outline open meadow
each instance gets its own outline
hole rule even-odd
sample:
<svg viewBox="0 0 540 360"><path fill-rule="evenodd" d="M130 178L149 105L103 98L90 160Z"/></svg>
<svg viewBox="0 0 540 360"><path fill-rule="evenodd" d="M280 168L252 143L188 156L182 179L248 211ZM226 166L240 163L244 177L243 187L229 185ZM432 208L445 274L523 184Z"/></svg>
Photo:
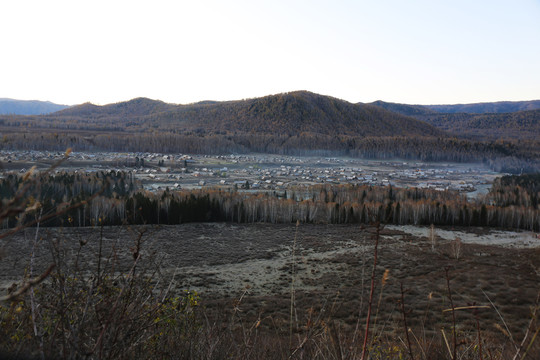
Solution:
<svg viewBox="0 0 540 360"><path fill-rule="evenodd" d="M334 344L323 357L338 350L351 355L360 350L368 311L372 276L374 281L370 327L370 350L385 352L388 339L403 352L410 346L419 358L445 358L452 347L452 330L455 324L457 349L466 359L478 357L478 336L482 337L485 352L502 359L518 351L514 344L519 344L528 330L537 301L540 272L540 241L528 232L495 231L484 228L436 228L408 226L388 226L380 230L376 267L373 271L377 228L356 225L193 223L174 226L134 226L71 228L28 228L7 240L2 248L1 283L3 293L29 269L34 240L38 239L33 258L33 273L38 274L54 263L75 278L96 279L105 273L112 278L121 277L133 270L135 254L139 273L156 289L167 289L169 295L182 296L188 291L198 296L197 314L205 319L203 323L217 332L233 332L242 339L235 347L259 346L258 351L275 351L272 356L294 353L318 354L312 347ZM408 327L411 345L406 345L404 319ZM260 343L262 339L272 339L273 345ZM456 319L451 318L454 306Z"/></svg>

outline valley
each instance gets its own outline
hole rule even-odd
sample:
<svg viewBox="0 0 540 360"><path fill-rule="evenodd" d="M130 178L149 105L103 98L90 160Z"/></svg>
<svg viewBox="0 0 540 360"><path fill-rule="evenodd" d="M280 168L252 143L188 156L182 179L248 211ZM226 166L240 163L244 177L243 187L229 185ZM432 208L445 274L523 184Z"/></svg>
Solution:
<svg viewBox="0 0 540 360"><path fill-rule="evenodd" d="M101 106L83 104L46 115L0 115L0 190L2 197L0 244L0 295L13 302L10 308L0 306L5 334L33 333L34 325L29 322L38 307L44 330L63 325L63 331L44 332L53 354L65 336L87 338L81 345L71 340L73 352L94 352L108 326L126 337L141 333L148 337L140 343L146 353L192 351L192 344L222 354L230 350L248 354L255 348L262 358L303 353L335 358L346 348L352 358L358 358L358 341L365 326L371 326L370 353L401 359L407 350L422 353L424 359L446 357L450 332L454 333L453 345L464 358L476 359L477 343L498 360L515 353L519 342L530 342L529 354L540 354L540 348L531 337L537 326L540 241L538 113L533 102L448 108L441 114L434 108L387 103L355 104L308 92L294 92L247 100L176 105L143 98ZM517 110L510 114L460 114L460 109L511 109ZM16 352L19 338L11 335L4 345ZM414 336L414 344L403 344L403 334Z"/></svg>
<svg viewBox="0 0 540 360"><path fill-rule="evenodd" d="M283 191L320 184L339 184L387 186L433 189L441 191L453 190L467 193L473 197L487 192L494 178L504 175L493 171L482 163L435 163L405 160L369 160L346 157L301 157L265 154L196 155L144 153L73 152L66 161L62 162L56 171L75 171L85 173L101 171L130 171L149 191L158 191L167 189L234 188L249 191ZM63 153L42 151L0 151L0 161L4 172L16 172L23 173L33 166L42 171L63 158Z"/></svg>

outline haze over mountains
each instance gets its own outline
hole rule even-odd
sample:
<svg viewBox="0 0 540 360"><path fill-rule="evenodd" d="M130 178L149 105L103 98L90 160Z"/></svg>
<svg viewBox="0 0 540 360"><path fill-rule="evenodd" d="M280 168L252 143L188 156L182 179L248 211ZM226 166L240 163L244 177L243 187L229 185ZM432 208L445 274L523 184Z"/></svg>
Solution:
<svg viewBox="0 0 540 360"><path fill-rule="evenodd" d="M18 100L6 98L0 98L0 114L34 115L48 114L64 109L68 107L67 105L62 105L53 103L48 101L28 100Z"/></svg>

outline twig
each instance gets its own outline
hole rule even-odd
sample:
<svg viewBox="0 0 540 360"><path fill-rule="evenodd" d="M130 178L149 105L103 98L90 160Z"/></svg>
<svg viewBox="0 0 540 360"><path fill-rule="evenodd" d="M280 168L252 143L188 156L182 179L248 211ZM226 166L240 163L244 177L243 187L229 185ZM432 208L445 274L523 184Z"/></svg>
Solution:
<svg viewBox="0 0 540 360"><path fill-rule="evenodd" d="M451 358L452 358L452 352L449 345L444 328L441 328L441 333L442 333L445 344Z"/></svg>
<svg viewBox="0 0 540 360"><path fill-rule="evenodd" d="M479 306L471 305L473 306L469 306L457 307L448 309L444 309L443 312L447 312L460 310L477 309L488 309L492 307L488 306L482 305L484 306Z"/></svg>
<svg viewBox="0 0 540 360"><path fill-rule="evenodd" d="M37 310L35 302L34 290L32 287L30 291L31 312L33 328L35 337L39 339L40 355L40 359L44 360L45 358L43 347L43 337L38 333L36 321L36 314ZM41 208L40 213L38 217L38 221L35 234L32 251L30 262L30 276L32 276L33 272L35 256L36 249L38 240L39 228L40 223L39 220L41 217L43 212L43 208Z"/></svg>
<svg viewBox="0 0 540 360"><path fill-rule="evenodd" d="M71 210L79 207L88 203L94 199L98 196L105 190L105 186L89 198L78 203L69 206L48 215L43 216L39 221L43 222L63 214ZM4 233L0 234L0 239L7 237L16 233L25 228L30 227L37 224L37 220L33 220L29 222L18 226Z"/></svg>
<svg viewBox="0 0 540 360"><path fill-rule="evenodd" d="M480 360L484 360L483 357L482 341L481 334L480 323L478 315L478 308L473 308L473 312L475 319L477 327L478 338L479 356Z"/></svg>
<svg viewBox="0 0 540 360"><path fill-rule="evenodd" d="M342 353L340 341L339 336L336 329L335 321L334 321L330 323L330 330L332 343L334 347L334 350L336 354L338 360L343 360L343 353Z"/></svg>
<svg viewBox="0 0 540 360"><path fill-rule="evenodd" d="M24 186L20 188L12 199L5 205L5 210L0 213L0 219L3 219L11 215L20 213L25 210L14 206L24 197L24 196L29 189L34 186L37 182L37 177L31 180L33 181L28 181ZM68 158L72 150L68 148L65 153L63 158L59 160L47 169L41 173L46 175L59 166L63 162ZM30 170L23 175L23 184L32 175L36 168L34 165ZM3 236L0 237L1 239Z"/></svg>
<svg viewBox="0 0 540 360"><path fill-rule="evenodd" d="M377 261L377 256L378 246L380 234L380 223L377 223L376 228L375 242L374 251L374 260L371 278L370 294L368 304L368 309L366 321L366 325L363 344L362 351L361 360L364 360L366 355L369 333L369 328L372 309L372 305L373 297L375 289L375 277Z"/></svg>
<svg viewBox="0 0 540 360"><path fill-rule="evenodd" d="M24 283L23 286L18 289L18 290L11 293L5 296L0 297L0 301L9 301L13 300L17 298L21 295L28 291L31 287L36 285L42 282L52 271L56 265L55 264L51 264L48 269L39 276L35 278Z"/></svg>
<svg viewBox="0 0 540 360"><path fill-rule="evenodd" d="M447 285L449 299L452 311L452 318L453 326L452 330L453 336L453 349L452 360L456 360L457 346L456 324L455 312L455 308L453 302L451 290L450 286L448 270L449 271L448 267L447 266L445 269Z"/></svg>
<svg viewBox="0 0 540 360"><path fill-rule="evenodd" d="M101 264L102 254L103 234L103 222L101 218L102 217L99 218L100 222L100 229L99 246L97 264L97 286L98 288L101 282Z"/></svg>
<svg viewBox="0 0 540 360"><path fill-rule="evenodd" d="M529 335L533 322L536 318L536 314L538 309L538 305L540 300L540 293L539 291L536 301L533 313L532 313L527 330L521 343L512 360L516 360L518 357ZM532 339L522 358L523 360L532 345L533 341L534 342L539 330L537 330Z"/></svg>
<svg viewBox="0 0 540 360"><path fill-rule="evenodd" d="M401 307L403 318L404 328L406 336L407 344L408 349L411 360L414 360L413 351L412 353L412 348L409 335L409 330L407 324L406 313L405 309L404 292L403 285L404 284L400 283L401 299Z"/></svg>
<svg viewBox="0 0 540 360"><path fill-rule="evenodd" d="M296 278L295 269L295 253L297 238L298 228L300 223L297 219L295 233L293 244L292 253L292 264L291 269L292 273L291 286L290 311L289 341L290 349L292 349L292 345L293 323L293 316L295 300L295 276Z"/></svg>
<svg viewBox="0 0 540 360"><path fill-rule="evenodd" d="M381 286L378 299L373 326L373 331L375 332L377 331L378 319L379 312L382 300L382 297L384 288L389 276L389 269L386 269L381 280ZM371 343L372 346L373 344L374 338Z"/></svg>
<svg viewBox="0 0 540 360"><path fill-rule="evenodd" d="M98 358L102 358L103 352L105 332L111 326L113 319L109 318L105 324L103 324L100 334L93 348L92 353L95 353L97 349L99 349ZM124 294L126 290L126 285L124 284L121 289L117 296L113 305L111 308L111 314L115 313L118 307L121 298ZM127 280L131 281L131 277L134 276L136 266L141 257L140 258L140 254L135 260L134 258L134 263L131 268L127 276Z"/></svg>
<svg viewBox="0 0 540 360"><path fill-rule="evenodd" d="M420 349L422 353L424 358L428 358L427 357L422 345L421 345L419 340L417 336L416 336L412 330L411 329L411 333L417 344L419 349Z"/></svg>
<svg viewBox="0 0 540 360"><path fill-rule="evenodd" d="M485 296L497 313L498 314L506 329L508 336L511 340L516 349L517 352L519 349L504 319L499 311L495 305L484 291L482 288L481 290Z"/></svg>
<svg viewBox="0 0 540 360"><path fill-rule="evenodd" d="M538 328L532 338L530 343L529 344L526 350L521 359L522 360L526 357L528 352L532 346L535 341L537 336L540 331L540 328Z"/></svg>

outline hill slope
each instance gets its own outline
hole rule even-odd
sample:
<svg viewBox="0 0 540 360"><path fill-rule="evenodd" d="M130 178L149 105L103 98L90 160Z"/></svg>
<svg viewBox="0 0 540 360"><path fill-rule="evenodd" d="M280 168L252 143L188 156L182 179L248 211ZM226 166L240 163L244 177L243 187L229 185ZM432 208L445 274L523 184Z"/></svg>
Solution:
<svg viewBox="0 0 540 360"><path fill-rule="evenodd" d="M68 107L67 105L61 105L46 101L28 100L19 100L4 98L0 98L0 114L32 115L38 115L52 113L64 109Z"/></svg>
<svg viewBox="0 0 540 360"><path fill-rule="evenodd" d="M245 100L222 102L207 102L185 105L175 105L141 98L122 103L100 106L85 104L73 107L56 113L44 119L80 120L87 124L90 119L96 123L105 122L114 123L125 130L142 131L146 129L158 129L162 131L175 131L179 132L194 131L201 133L252 133L274 135L297 135L302 133L311 134L363 136L439 136L443 133L430 125L412 118L400 115L375 106L354 104L338 99L303 91L300 91Z"/></svg>
<svg viewBox="0 0 540 360"><path fill-rule="evenodd" d="M396 103L386 102L379 100L369 104L371 105L383 108L390 111L407 116L420 116L427 115L436 114L439 112L432 110L425 106L421 105L411 105Z"/></svg>
<svg viewBox="0 0 540 360"><path fill-rule="evenodd" d="M506 102L459 105L450 105L430 106L400 104L377 101L371 104L404 115L411 116L419 120L427 122L441 130L453 133L462 136L486 138L529 139L534 139L540 137L540 110L533 110L509 112L501 112L515 108L525 108L540 105L540 101ZM460 109L476 111L487 110L495 110L490 113L477 113L453 112ZM448 110L448 113L438 112L434 110Z"/></svg>
<svg viewBox="0 0 540 360"><path fill-rule="evenodd" d="M401 158L431 161L487 161L492 168L507 171L537 171L540 167L540 145L533 134L538 134L538 111L519 113L504 127L504 121L512 114L441 114L422 107L397 104L387 105L389 109L415 115L416 119L387 110L381 106L389 103L369 104L354 104L335 98L302 91L245 100L221 102L207 101L186 105L176 105L143 98L102 106L86 103L48 115L35 116L9 115L0 116L0 130L4 136L0 149L52 149L60 151L71 148L81 151L113 151L223 154L252 152L326 156L343 155L368 158ZM457 138L440 129L446 129L468 135L505 133L521 140L499 141L480 141ZM527 142L519 132L526 128L529 138ZM418 119L430 121L439 128Z"/></svg>
<svg viewBox="0 0 540 360"><path fill-rule="evenodd" d="M472 113L476 114L491 113L507 113L540 109L540 100L532 100L530 101L507 101L493 102L479 103L465 104L443 105L425 105L425 107L442 113Z"/></svg>
<svg viewBox="0 0 540 360"><path fill-rule="evenodd" d="M476 114L459 113L439 114L419 116L417 118L425 121L433 125L442 130L462 135L472 136L486 138L511 138L520 140L527 139L538 139L540 136L540 110L531 110L529 111L521 111L510 113L498 113Z"/></svg>
<svg viewBox="0 0 540 360"><path fill-rule="evenodd" d="M121 117L129 118L148 115L173 109L176 105L168 104L158 100L154 100L146 98L137 98L124 102L122 102L100 106L89 103L78 105L57 112L53 115L59 116L74 117L108 117L112 118Z"/></svg>

